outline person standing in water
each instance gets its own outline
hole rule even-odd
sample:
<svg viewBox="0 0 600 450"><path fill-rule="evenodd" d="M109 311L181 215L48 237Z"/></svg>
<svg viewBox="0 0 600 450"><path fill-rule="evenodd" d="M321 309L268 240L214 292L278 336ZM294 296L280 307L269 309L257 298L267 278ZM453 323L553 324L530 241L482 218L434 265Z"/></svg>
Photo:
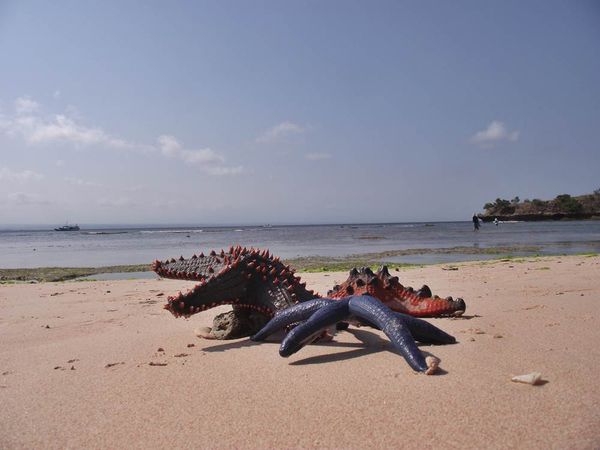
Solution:
<svg viewBox="0 0 600 450"><path fill-rule="evenodd" d="M472 218L474 229L474 231L478 231L480 227L479 220L479 219L475 213Z"/></svg>

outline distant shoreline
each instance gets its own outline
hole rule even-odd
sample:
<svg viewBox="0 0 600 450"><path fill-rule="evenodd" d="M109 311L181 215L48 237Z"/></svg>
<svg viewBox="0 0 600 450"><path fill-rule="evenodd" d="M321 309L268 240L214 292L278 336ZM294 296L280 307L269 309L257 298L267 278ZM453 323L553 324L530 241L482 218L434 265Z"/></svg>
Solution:
<svg viewBox="0 0 600 450"><path fill-rule="evenodd" d="M409 225L443 224L454 223L470 223L470 220L433 220L411 221L383 222L359 222L337 223L273 223L268 226L261 224L246 223L230 224L142 224L108 224L80 223L81 232L116 230L130 231L145 230L169 231L170 230L198 230L202 229L213 230L226 229L224 230L239 229L264 229L304 227L337 227L344 228L370 226ZM56 226L52 224L0 224L0 232L52 232Z"/></svg>
<svg viewBox="0 0 600 450"><path fill-rule="evenodd" d="M67 233L61 232L55 234L124 234L129 232L146 231L169 232L197 232L201 231L208 232L241 229L245 230L252 229L264 229L314 227L329 227L350 228L370 226L377 227L399 225L409 225L432 226L448 224L470 224L471 220L430 220L418 221L337 223L275 224L268 226L257 224L129 224L80 224L80 230ZM495 219L507 221L547 221L570 220L600 220L600 215L596 213L584 213L520 214L509 215L480 213L476 215L484 222L490 222ZM47 224L26 224L4 225L0 224L0 233L39 232L39 233L54 232L55 225Z"/></svg>
<svg viewBox="0 0 600 450"><path fill-rule="evenodd" d="M552 214L525 214L503 215L478 216L482 221L487 223L492 222L496 219L500 221L522 221L527 222L548 221L571 220L600 220L600 216L594 214L580 213L554 213Z"/></svg>
<svg viewBox="0 0 600 450"><path fill-rule="evenodd" d="M495 202L486 203L484 207L485 213L478 216L485 222L493 221L496 217L499 220L534 221L559 220L567 219L572 220L579 220L600 219L600 188L591 194L572 196L568 194L559 194L553 200L527 199L521 201L518 196L510 200L497 198Z"/></svg>

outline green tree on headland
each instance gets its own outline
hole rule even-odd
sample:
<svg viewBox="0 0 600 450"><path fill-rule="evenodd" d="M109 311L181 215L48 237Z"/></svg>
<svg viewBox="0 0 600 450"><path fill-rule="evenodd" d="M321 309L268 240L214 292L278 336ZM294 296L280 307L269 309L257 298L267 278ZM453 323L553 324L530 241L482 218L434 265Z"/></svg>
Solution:
<svg viewBox="0 0 600 450"><path fill-rule="evenodd" d="M499 214L510 214L514 212L514 206L512 206L510 201L501 198L497 198L494 203L486 203L483 208L490 214L494 213Z"/></svg>
<svg viewBox="0 0 600 450"><path fill-rule="evenodd" d="M515 196L511 201L497 197L496 202L486 203L484 207L485 212L481 218L492 220L497 216L507 218L514 218L517 220L538 220L546 218L553 219L566 217L575 218L587 218L600 216L600 189L596 189L593 193L574 197L568 194L561 194L552 200L543 200L536 198L532 200L525 199L522 203L519 196Z"/></svg>
<svg viewBox="0 0 600 450"><path fill-rule="evenodd" d="M583 205L579 201L572 197L568 194L562 194L555 197L555 202L560 211L564 211L570 213L579 213L583 211Z"/></svg>
<svg viewBox="0 0 600 450"><path fill-rule="evenodd" d="M537 208L543 208L547 207L548 202L536 198L534 199L533 199L531 203Z"/></svg>

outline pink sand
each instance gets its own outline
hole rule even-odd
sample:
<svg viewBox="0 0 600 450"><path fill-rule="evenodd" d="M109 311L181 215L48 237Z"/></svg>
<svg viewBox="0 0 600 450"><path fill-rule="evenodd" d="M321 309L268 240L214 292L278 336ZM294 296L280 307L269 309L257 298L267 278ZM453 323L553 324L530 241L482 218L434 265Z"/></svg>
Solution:
<svg viewBox="0 0 600 450"><path fill-rule="evenodd" d="M427 376L414 373L399 355L391 351L384 334L366 327L339 333L333 343L308 346L289 359L279 358L277 342L255 344L246 339L231 341L208 341L195 338L193 329L211 324L213 315L229 308L216 308L187 320L174 318L161 307L168 295L190 284L176 280L52 283L0 286L0 448L421 448L600 448L600 389L596 379L600 365L600 258L579 256L503 262L459 264L457 271L443 270L447 265L399 271L401 283L417 287L426 282L436 294L463 297L468 305L465 319L430 319L433 323L458 337L458 345L420 347L442 359L440 375ZM346 273L302 274L308 285L322 293L347 277ZM539 370L546 384L536 386L512 383L511 376Z"/></svg>

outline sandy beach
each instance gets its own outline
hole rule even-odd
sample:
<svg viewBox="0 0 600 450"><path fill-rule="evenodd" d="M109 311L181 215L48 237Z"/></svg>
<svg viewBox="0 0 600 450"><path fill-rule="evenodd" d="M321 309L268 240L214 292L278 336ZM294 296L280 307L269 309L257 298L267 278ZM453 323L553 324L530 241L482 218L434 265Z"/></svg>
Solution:
<svg viewBox="0 0 600 450"><path fill-rule="evenodd" d="M440 373L433 376L418 375L391 349L383 333L365 327L338 333L333 342L308 346L288 359L280 358L276 341L259 344L247 340L213 341L197 339L193 329L211 324L214 315L229 308L223 306L186 319L176 319L161 308L167 296L191 284L176 280L131 280L1 285L0 294L0 448L494 448L598 448L600 444L600 389L595 376L600 363L600 256L570 256L456 264L431 266L394 272L403 284L419 287L426 282L436 294L463 297L468 304L464 318L427 319L458 338L457 345L420 347L442 360ZM309 286L322 293L347 277L346 273L301 274ZM511 382L512 376L535 371L543 373L543 384L535 386Z"/></svg>

